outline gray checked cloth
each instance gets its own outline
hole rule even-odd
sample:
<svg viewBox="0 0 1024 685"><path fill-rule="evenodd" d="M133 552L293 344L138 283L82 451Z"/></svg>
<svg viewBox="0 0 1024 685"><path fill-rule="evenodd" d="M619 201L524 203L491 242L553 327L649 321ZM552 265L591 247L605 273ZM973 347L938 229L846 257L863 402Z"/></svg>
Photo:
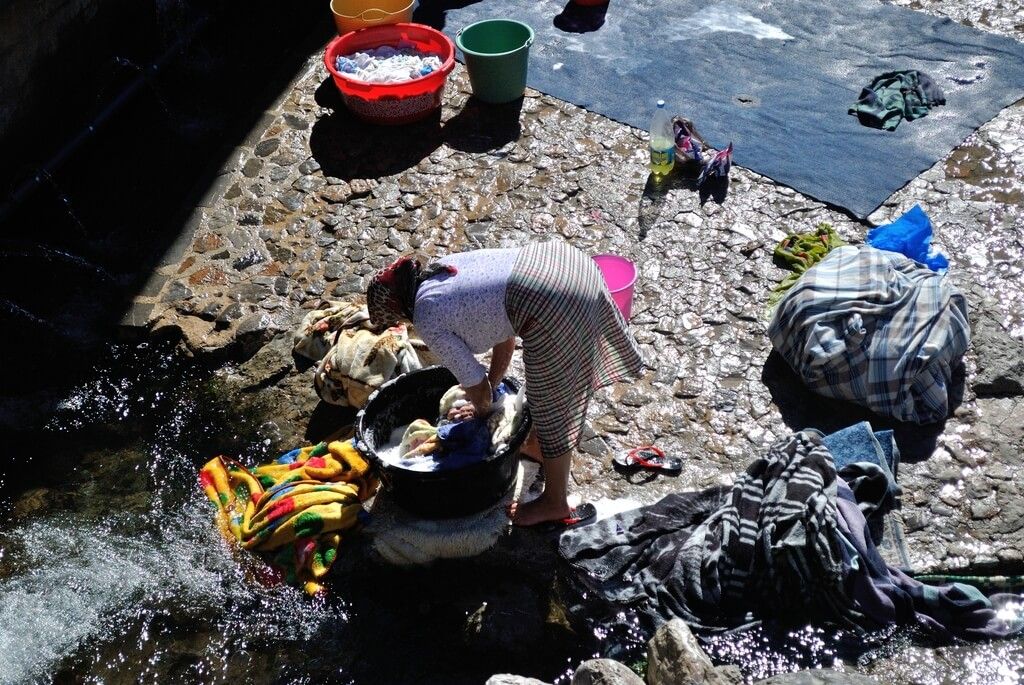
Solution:
<svg viewBox="0 0 1024 685"><path fill-rule="evenodd" d="M773 346L814 393L860 404L881 415L923 424L944 420L950 412L949 391L953 368L969 346L970 334L965 297L943 276L901 255L868 247L839 247L803 275L777 306L768 331Z"/></svg>

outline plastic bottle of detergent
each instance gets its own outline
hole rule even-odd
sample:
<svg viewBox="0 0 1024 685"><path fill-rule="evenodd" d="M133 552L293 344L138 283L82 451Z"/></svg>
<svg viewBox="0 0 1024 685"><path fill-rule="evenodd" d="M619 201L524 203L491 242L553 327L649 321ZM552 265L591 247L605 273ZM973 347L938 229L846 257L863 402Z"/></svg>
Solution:
<svg viewBox="0 0 1024 685"><path fill-rule="evenodd" d="M670 116L665 108L665 100L658 100L656 109L650 125L650 139L649 143L651 172L658 178L666 176L673 169L675 148L673 129Z"/></svg>

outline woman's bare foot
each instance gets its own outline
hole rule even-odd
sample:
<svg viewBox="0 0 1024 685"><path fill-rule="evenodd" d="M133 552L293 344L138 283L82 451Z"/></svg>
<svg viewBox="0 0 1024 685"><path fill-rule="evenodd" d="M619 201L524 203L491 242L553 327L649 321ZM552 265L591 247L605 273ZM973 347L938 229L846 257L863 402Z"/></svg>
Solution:
<svg viewBox="0 0 1024 685"><path fill-rule="evenodd" d="M543 522L560 520L569 516L572 510L566 501L548 501L543 494L538 499L523 503L514 504L510 510L513 525L520 526L531 526Z"/></svg>

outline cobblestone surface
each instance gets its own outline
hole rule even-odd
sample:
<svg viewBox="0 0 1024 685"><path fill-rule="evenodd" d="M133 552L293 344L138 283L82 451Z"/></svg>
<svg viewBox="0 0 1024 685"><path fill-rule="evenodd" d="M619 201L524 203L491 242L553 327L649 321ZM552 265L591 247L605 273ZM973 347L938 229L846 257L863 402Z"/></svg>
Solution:
<svg viewBox="0 0 1024 685"><path fill-rule="evenodd" d="M649 370L642 381L601 392L589 411L594 431L573 468L578 490L588 497L632 497L646 503L674 490L727 481L777 435L802 427L838 428L861 416L848 408L807 395L769 355L766 309L767 294L784 273L772 264L771 249L786 233L829 221L848 242L862 242L866 227L844 214L743 168L734 169L726 198L703 198L681 174L659 188L647 176L645 134L532 90L517 108L482 108L468 99L469 83L461 66L450 77L441 117L400 129L366 127L347 114L316 55L251 147L242 148L226 167L220 194L200 209L192 249L160 273L167 281L156 295L137 300L152 329L179 327L194 354L214 354L238 344L247 356L297 323L320 300L360 294L373 270L410 249L431 255L558 236L591 253L611 252L632 258L640 267L632 324ZM969 294L976 328L964 402L941 431L900 430L906 462L900 477L906 492L902 514L914 565L919 570L1024 570L1024 511L1020 491L1024 406L1017 392L978 397L974 378L1020 352L1024 329L1024 225L1020 171L1024 166L1024 105L1008 107L944 159L898 192L868 219L871 224L884 223L919 202L937 225L937 243L951 257L951 278ZM285 443L303 433L316 404L309 373L290 370L286 340L280 339L231 376L278 398L280 436ZM682 477L638 483L611 470L611 451L652 442L687 459ZM907 5L1024 39L1024 28L1009 2L913 2ZM1000 359L985 359L986 349L999 350Z"/></svg>

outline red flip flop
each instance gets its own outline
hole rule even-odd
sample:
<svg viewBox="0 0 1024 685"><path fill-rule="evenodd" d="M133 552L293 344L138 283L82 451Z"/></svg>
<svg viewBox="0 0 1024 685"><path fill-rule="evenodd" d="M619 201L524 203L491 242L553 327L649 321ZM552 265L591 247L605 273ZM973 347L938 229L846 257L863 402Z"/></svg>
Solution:
<svg viewBox="0 0 1024 685"><path fill-rule="evenodd" d="M616 454L613 461L618 465L628 469L641 468L675 474L681 473L682 467L682 460L674 457L667 457L662 450L652 445L635 448Z"/></svg>
<svg viewBox="0 0 1024 685"><path fill-rule="evenodd" d="M561 531L574 527L587 524L595 519L597 514L596 507L590 503L581 503L572 509L569 515L561 519L550 521L546 521L527 526L516 526L521 528L543 532L548 532Z"/></svg>

